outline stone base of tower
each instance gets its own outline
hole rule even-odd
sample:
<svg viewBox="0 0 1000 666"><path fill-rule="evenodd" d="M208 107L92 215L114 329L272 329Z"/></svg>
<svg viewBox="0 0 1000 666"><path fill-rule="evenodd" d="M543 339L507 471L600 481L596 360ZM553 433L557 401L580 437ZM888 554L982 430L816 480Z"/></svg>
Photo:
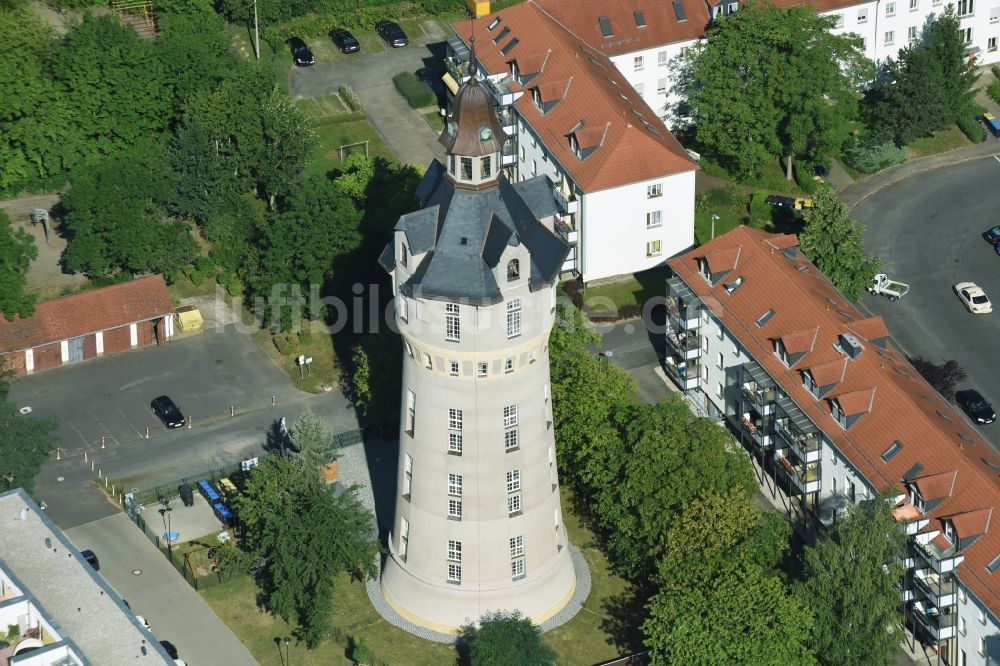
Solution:
<svg viewBox="0 0 1000 666"><path fill-rule="evenodd" d="M518 610L538 625L555 615L569 603L576 588L575 572L568 548L564 548L560 554L550 562L548 567L520 580L497 585L458 585L419 578L408 571L405 564L398 561L394 553L390 553L382 570L381 587L385 600L400 616L416 625L442 633L456 633L461 627L478 621L484 613L500 610Z"/></svg>

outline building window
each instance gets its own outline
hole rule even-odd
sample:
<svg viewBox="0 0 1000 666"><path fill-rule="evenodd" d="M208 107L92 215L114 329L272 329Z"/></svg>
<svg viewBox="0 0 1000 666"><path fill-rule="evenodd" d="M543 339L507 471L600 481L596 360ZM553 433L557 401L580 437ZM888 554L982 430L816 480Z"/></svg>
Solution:
<svg viewBox="0 0 1000 666"><path fill-rule="evenodd" d="M860 24L866 23L868 19L868 12L867 8L863 8L858 10L858 14L857 23Z"/></svg>
<svg viewBox="0 0 1000 666"><path fill-rule="evenodd" d="M462 556L462 545L460 541L452 540L448 540L447 560L455 562L461 562Z"/></svg>
<svg viewBox="0 0 1000 666"><path fill-rule="evenodd" d="M633 60L633 65L634 71L639 71L643 70L644 66L644 60L643 56L635 56Z"/></svg>
<svg viewBox="0 0 1000 666"><path fill-rule="evenodd" d="M404 339L403 341L404 347L404 349L407 355L412 358L413 356L413 352L412 348L409 343L409 342Z"/></svg>
<svg viewBox="0 0 1000 666"><path fill-rule="evenodd" d="M450 341L460 341L460 310L458 304L446 303L446 339Z"/></svg>
<svg viewBox="0 0 1000 666"><path fill-rule="evenodd" d="M523 162L525 161L526 157L525 147L522 145L520 148L520 161Z"/></svg>
<svg viewBox="0 0 1000 666"><path fill-rule="evenodd" d="M408 252L406 244L401 244L400 253L400 263L403 267L407 267L408 257Z"/></svg>
<svg viewBox="0 0 1000 666"><path fill-rule="evenodd" d="M654 198L662 196L662 184L656 184L652 185L647 185L647 198Z"/></svg>
<svg viewBox="0 0 1000 666"><path fill-rule="evenodd" d="M504 436L505 440L505 450L509 451L518 448L519 444L518 431L516 428L505 430Z"/></svg>
<svg viewBox="0 0 1000 666"><path fill-rule="evenodd" d="M894 40L894 31L886 31L884 34L884 44L888 46L893 44Z"/></svg>
<svg viewBox="0 0 1000 666"><path fill-rule="evenodd" d="M487 155L480 158L480 176L482 179L486 179L490 178L492 174L491 161L491 156Z"/></svg>
<svg viewBox="0 0 1000 666"><path fill-rule="evenodd" d="M718 352L717 366L719 369L723 369L724 365L724 357L722 352Z"/></svg>
<svg viewBox="0 0 1000 666"><path fill-rule="evenodd" d="M399 553L400 557L405 561L408 541L409 524L406 518L400 516L400 530Z"/></svg>
<svg viewBox="0 0 1000 666"><path fill-rule="evenodd" d="M427 353L423 353L424 364L426 368L431 369L433 368L432 357Z"/></svg>
<svg viewBox="0 0 1000 666"><path fill-rule="evenodd" d="M660 255L661 251L661 240L654 240L646 243L646 256L651 257Z"/></svg>
<svg viewBox="0 0 1000 666"><path fill-rule="evenodd" d="M836 14L835 17L835 21L834 28L839 29L844 27L844 18L843 14Z"/></svg>
<svg viewBox="0 0 1000 666"><path fill-rule="evenodd" d="M919 0L909 0L909 11L914 12L914 11L918 11L919 7Z"/></svg>
<svg viewBox="0 0 1000 666"><path fill-rule="evenodd" d="M462 475L448 473L448 494L453 496L462 497Z"/></svg>
<svg viewBox="0 0 1000 666"><path fill-rule="evenodd" d="M668 55L666 51L658 51L658 66L668 66Z"/></svg>
<svg viewBox="0 0 1000 666"><path fill-rule="evenodd" d="M405 295L400 294L397 300L398 308L398 314L400 318L403 322L408 322L408 299Z"/></svg>
<svg viewBox="0 0 1000 666"><path fill-rule="evenodd" d="M958 0L957 5L957 15L960 17L972 15L974 12L974 0Z"/></svg>
<svg viewBox="0 0 1000 666"><path fill-rule="evenodd" d="M959 589L958 593L959 599L962 604L966 604L968 599L967 592L965 588L959 585Z"/></svg>
<svg viewBox="0 0 1000 666"><path fill-rule="evenodd" d="M724 385L722 382L718 383L717 392L717 398L722 399L724 395Z"/></svg>
<svg viewBox="0 0 1000 666"><path fill-rule="evenodd" d="M507 338L519 336L521 333L521 302L519 298L514 298L507 302Z"/></svg>
<svg viewBox="0 0 1000 666"><path fill-rule="evenodd" d="M513 358L509 358L505 360L504 369L505 374L513 373L514 368L514 363Z"/></svg>
<svg viewBox="0 0 1000 666"><path fill-rule="evenodd" d="M964 636L967 634L967 622L964 616L959 617L960 622L959 627L960 634Z"/></svg>
<svg viewBox="0 0 1000 666"><path fill-rule="evenodd" d="M1000 7L995 7L990 10L989 24L994 24L1000 22Z"/></svg>
<svg viewBox="0 0 1000 666"><path fill-rule="evenodd" d="M510 282L518 280L520 275L519 263L519 259L513 259L508 262L507 267L507 281Z"/></svg>
<svg viewBox="0 0 1000 666"><path fill-rule="evenodd" d="M862 49L864 52L867 48L867 37L862 37Z"/></svg>
<svg viewBox="0 0 1000 666"><path fill-rule="evenodd" d="M992 37L988 39L988 51L997 51L997 37Z"/></svg>
<svg viewBox="0 0 1000 666"><path fill-rule="evenodd" d="M666 95L667 91L667 79L663 78L657 80L657 93Z"/></svg>
<svg viewBox="0 0 1000 666"><path fill-rule="evenodd" d="M456 156L453 154L449 156L449 171L452 176L456 176Z"/></svg>
<svg viewBox="0 0 1000 666"><path fill-rule="evenodd" d="M511 515L515 514L520 513L521 509L521 494L514 494L509 496L507 500L508 508L508 514Z"/></svg>
<svg viewBox="0 0 1000 666"><path fill-rule="evenodd" d="M412 456L405 454L404 463L403 496L410 496L412 488L413 462Z"/></svg>
<svg viewBox="0 0 1000 666"><path fill-rule="evenodd" d="M472 157L461 157L461 178L465 180L471 180L473 176L472 165Z"/></svg>
<svg viewBox="0 0 1000 666"><path fill-rule="evenodd" d="M515 403L514 405L505 406L503 410L504 424L505 428L517 426L518 422L518 407Z"/></svg>
<svg viewBox="0 0 1000 666"><path fill-rule="evenodd" d="M641 97L644 93L644 83L637 83L633 86L637 94Z"/></svg>
<svg viewBox="0 0 1000 666"><path fill-rule="evenodd" d="M533 177L537 175L537 160L532 159L531 166L530 175Z"/></svg>
<svg viewBox="0 0 1000 666"><path fill-rule="evenodd" d="M462 438L463 436L461 432L449 432L449 443L448 450L453 453L460 454L462 453Z"/></svg>
<svg viewBox="0 0 1000 666"><path fill-rule="evenodd" d="M461 431L463 428L463 414L462 410L450 408L449 410L448 423L449 430L456 430Z"/></svg>
<svg viewBox="0 0 1000 666"><path fill-rule="evenodd" d="M523 534L510 538L510 557L513 559L521 556L524 554L523 539Z"/></svg>
<svg viewBox="0 0 1000 666"><path fill-rule="evenodd" d="M986 641L985 637L979 636L979 646L978 651L981 656L986 656Z"/></svg>
<svg viewBox="0 0 1000 666"><path fill-rule="evenodd" d="M647 229L661 226L662 222L661 221L662 211L657 210L646 213L646 225Z"/></svg>
<svg viewBox="0 0 1000 666"><path fill-rule="evenodd" d="M411 390L407 390L407 413L406 432L412 437L414 433L415 425L415 393Z"/></svg>
<svg viewBox="0 0 1000 666"><path fill-rule="evenodd" d="M486 378L488 374L488 362L479 362L477 365L477 377L482 378Z"/></svg>
<svg viewBox="0 0 1000 666"><path fill-rule="evenodd" d="M940 5L942 0L932 0L931 4L933 5L931 6L938 6Z"/></svg>
<svg viewBox="0 0 1000 666"><path fill-rule="evenodd" d="M515 470L511 470L506 473L506 480L507 492L510 493L520 491L521 487L520 470L516 469Z"/></svg>
<svg viewBox="0 0 1000 666"><path fill-rule="evenodd" d="M450 374L453 376L459 376L459 363L456 361L450 361Z"/></svg>
<svg viewBox="0 0 1000 666"><path fill-rule="evenodd" d="M461 565L457 564L449 563L448 566L448 581L454 583L461 583Z"/></svg>
<svg viewBox="0 0 1000 666"><path fill-rule="evenodd" d="M511 561L511 569L512 579L518 579L524 577L525 573L524 559L522 558L515 559Z"/></svg>
<svg viewBox="0 0 1000 666"><path fill-rule="evenodd" d="M890 17L895 16L895 9L896 7L895 2L887 2L885 6L885 16Z"/></svg>
<svg viewBox="0 0 1000 666"><path fill-rule="evenodd" d="M966 44L970 44L972 41L972 27L967 27L969 28L960 29L960 33L963 38L963 42Z"/></svg>
<svg viewBox="0 0 1000 666"><path fill-rule="evenodd" d="M986 613L985 610L981 609L980 608L978 617L979 621L982 625L986 625L987 619Z"/></svg>
<svg viewBox="0 0 1000 666"><path fill-rule="evenodd" d="M912 26L908 28L908 32L907 39L908 43L914 43L917 39L917 26Z"/></svg>
<svg viewBox="0 0 1000 666"><path fill-rule="evenodd" d="M448 512L449 518L457 519L461 519L462 513L462 504L461 500L449 499L448 502Z"/></svg>

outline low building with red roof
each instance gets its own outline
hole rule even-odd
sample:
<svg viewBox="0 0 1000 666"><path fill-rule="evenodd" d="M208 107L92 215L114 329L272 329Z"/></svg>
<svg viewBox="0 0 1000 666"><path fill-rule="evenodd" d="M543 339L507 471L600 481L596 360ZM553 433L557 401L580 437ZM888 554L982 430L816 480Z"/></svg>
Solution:
<svg viewBox="0 0 1000 666"><path fill-rule="evenodd" d="M819 530L830 527L849 504L888 493L895 504L894 513L910 538L905 557L904 601L908 626L923 642L937 647L945 664L996 664L1000 656L1000 529L992 514L1000 504L1000 456L980 433L921 377L891 340L883 319L861 313L801 254L794 236L767 233L743 226L668 261L675 275L668 280L667 371L700 411L725 421L780 487L787 487L797 511Z"/></svg>
<svg viewBox="0 0 1000 666"><path fill-rule="evenodd" d="M478 71L486 76L506 132L510 137L500 158L513 182L547 176L561 210L557 228L573 249L562 270L579 273L586 282L660 266L666 258L690 247L694 240L694 186L697 164L604 54L590 46L535 2L530 0L479 19L454 24L458 37L450 40L449 86L467 79L473 36Z"/></svg>
<svg viewBox="0 0 1000 666"><path fill-rule="evenodd" d="M0 317L0 361L18 376L78 362L103 355L166 342L174 334L173 317L175 309L162 276L155 275L37 303L33 316L16 318L13 322Z"/></svg>

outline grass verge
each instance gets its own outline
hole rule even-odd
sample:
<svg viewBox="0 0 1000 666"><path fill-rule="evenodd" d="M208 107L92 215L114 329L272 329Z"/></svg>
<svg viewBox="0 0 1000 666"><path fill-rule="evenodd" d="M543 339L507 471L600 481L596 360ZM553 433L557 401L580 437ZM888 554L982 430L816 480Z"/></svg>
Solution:
<svg viewBox="0 0 1000 666"><path fill-rule="evenodd" d="M188 278L184 276L179 276L174 282L167 287L168 292L173 299L178 300L196 296L210 295L214 293L217 282L213 279L206 279L197 284L193 282Z"/></svg>
<svg viewBox="0 0 1000 666"><path fill-rule="evenodd" d="M299 342L287 353L281 353L274 345L270 331L266 329L257 330L251 336L258 345L289 377L295 386L301 390L313 393L323 393L326 387L336 387L341 382L341 368L336 356L332 336L320 330L322 326L317 326L317 330L313 331L307 339ZM309 373L302 377L295 360L299 354L314 359L309 366ZM307 321L303 326L309 326Z"/></svg>
<svg viewBox="0 0 1000 666"><path fill-rule="evenodd" d="M324 174L341 166L341 161L339 147L367 140L370 158L382 157L394 163L395 157L382 140L372 125L366 119L341 123L316 124L314 127L319 139L318 145L313 151L305 171L307 176ZM353 153L364 154L364 145L355 145L344 149L344 158Z"/></svg>
<svg viewBox="0 0 1000 666"><path fill-rule="evenodd" d="M907 159L912 159L942 153L972 145L972 143L957 126L953 125L947 129L934 133L928 137L924 137L914 140L906 147Z"/></svg>
<svg viewBox="0 0 1000 666"><path fill-rule="evenodd" d="M575 666L603 662L628 651L638 644L638 629L617 613L633 595L631 585L610 573L607 561L595 545L593 536L567 508L563 516L571 541L580 548L590 568L592 589L583 609L568 623L546 634L544 638L558 653L557 663ZM343 634L358 638L363 637L378 659L390 665L435 666L455 663L454 647L421 640L385 622L370 605L364 583L353 581L346 574L337 577L332 625ZM259 609L256 603L257 588L249 577L244 577L203 590L199 592L213 610L242 641L262 666L283 666L276 640L293 634L293 626ZM293 663L308 666L351 664L344 645L329 638L313 651L293 644L290 649ZM569 495L564 491L564 506L569 506Z"/></svg>
<svg viewBox="0 0 1000 666"><path fill-rule="evenodd" d="M592 299L603 298L609 299L618 307L633 305L641 306L649 299L655 296L663 296L665 292L665 283L668 273L667 267L658 267L631 275L619 281L587 287L583 295L585 303Z"/></svg>
<svg viewBox="0 0 1000 666"><path fill-rule="evenodd" d="M790 181L786 179L784 170L780 161L776 160L769 163L757 177L746 180L739 180L722 167L703 154L700 163L702 170L709 175L721 178L757 189L801 195L805 194L795 181Z"/></svg>

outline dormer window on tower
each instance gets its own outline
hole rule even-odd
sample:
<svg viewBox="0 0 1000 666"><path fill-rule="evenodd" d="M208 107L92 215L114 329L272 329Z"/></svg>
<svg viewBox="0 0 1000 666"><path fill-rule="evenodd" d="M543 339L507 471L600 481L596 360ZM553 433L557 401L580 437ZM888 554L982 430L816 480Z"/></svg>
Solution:
<svg viewBox="0 0 1000 666"><path fill-rule="evenodd" d="M507 267L507 281L512 282L518 280L520 276L519 259L513 259L508 262Z"/></svg>
<svg viewBox="0 0 1000 666"><path fill-rule="evenodd" d="M472 161L472 157L461 157L461 178L464 180L472 180L473 176Z"/></svg>

